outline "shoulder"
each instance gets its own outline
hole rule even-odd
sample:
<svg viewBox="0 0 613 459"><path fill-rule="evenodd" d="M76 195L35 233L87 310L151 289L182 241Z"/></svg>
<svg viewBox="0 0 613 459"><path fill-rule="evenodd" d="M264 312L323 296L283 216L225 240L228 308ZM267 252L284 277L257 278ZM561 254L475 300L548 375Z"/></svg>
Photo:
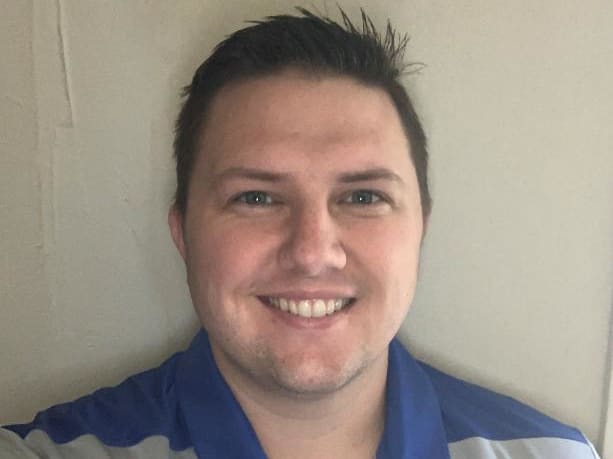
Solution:
<svg viewBox="0 0 613 459"><path fill-rule="evenodd" d="M589 442L581 432L574 428L557 421L527 405L509 397L467 382L444 373L426 364L419 362L435 390L440 407L452 459L514 457L526 459L594 459L598 457Z"/></svg>
<svg viewBox="0 0 613 459"><path fill-rule="evenodd" d="M28 447L35 451L55 451L62 457L69 452L79 451L74 457L85 457L104 450L106 457L116 457L112 451L122 457L126 449L139 449L141 453L152 449L178 452L188 450L189 446L185 433L177 421L177 398L175 388L175 376L179 353L157 368L132 376L115 387L102 389L69 403L59 404L37 414L31 423L5 426L0 435L0 452L10 444L16 449L20 439L23 443L21 447ZM157 457L146 454L138 457Z"/></svg>

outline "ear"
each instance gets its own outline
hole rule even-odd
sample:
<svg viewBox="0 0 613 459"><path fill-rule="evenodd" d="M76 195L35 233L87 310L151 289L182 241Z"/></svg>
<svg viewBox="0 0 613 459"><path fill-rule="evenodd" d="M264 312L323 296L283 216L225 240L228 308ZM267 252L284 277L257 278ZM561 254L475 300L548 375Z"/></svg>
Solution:
<svg viewBox="0 0 613 459"><path fill-rule="evenodd" d="M430 220L430 213L427 213L429 214L423 216L423 221L422 228L423 226L422 233L425 236L427 228L428 228Z"/></svg>
<svg viewBox="0 0 613 459"><path fill-rule="evenodd" d="M427 214L423 215L422 216L422 228L421 243L419 244L423 245L429 225L430 219L430 213Z"/></svg>
<svg viewBox="0 0 613 459"><path fill-rule="evenodd" d="M176 205L172 205L169 210L168 217L168 223L170 230L171 235L175 245L177 249L185 262L186 259L186 249L184 237L184 230L183 226L184 222L184 216L182 212L177 209Z"/></svg>

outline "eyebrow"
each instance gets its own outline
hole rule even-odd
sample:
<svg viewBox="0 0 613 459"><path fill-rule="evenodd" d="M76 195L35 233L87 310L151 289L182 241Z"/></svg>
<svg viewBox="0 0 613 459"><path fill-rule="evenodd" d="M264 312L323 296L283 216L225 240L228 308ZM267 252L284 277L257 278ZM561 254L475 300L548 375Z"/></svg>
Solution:
<svg viewBox="0 0 613 459"><path fill-rule="evenodd" d="M386 180L403 183L402 178L397 174L386 168L373 168L359 171L343 173L339 175L339 181L345 183L351 183L364 181L381 180Z"/></svg>
<svg viewBox="0 0 613 459"><path fill-rule="evenodd" d="M256 168L252 168L239 166L226 169L214 177L216 183L227 179L238 178L244 178L275 183L283 181L291 176L287 173L273 172ZM352 183L376 180L386 180L401 183L403 183L403 179L397 174L386 168L374 168L362 170L341 173L337 176L337 180L342 183Z"/></svg>
<svg viewBox="0 0 613 459"><path fill-rule="evenodd" d="M222 172L215 176L215 181L217 182L233 178L244 178L270 182L279 182L288 177L289 174L273 172L260 169L244 167L232 167L222 171Z"/></svg>

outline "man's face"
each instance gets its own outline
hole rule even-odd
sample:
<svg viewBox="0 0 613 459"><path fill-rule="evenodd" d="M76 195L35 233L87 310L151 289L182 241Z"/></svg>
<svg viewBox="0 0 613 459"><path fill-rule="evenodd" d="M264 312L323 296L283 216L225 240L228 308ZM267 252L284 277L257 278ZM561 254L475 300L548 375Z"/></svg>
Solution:
<svg viewBox="0 0 613 459"><path fill-rule="evenodd" d="M417 180L410 157L409 146L396 111L388 95L381 89L371 88L344 77L309 77L295 71L288 72L229 85L219 92L210 108L190 183L187 209L184 216L172 210L169 219L173 237L186 263L189 288L197 313L208 334L219 366L267 388L303 394L325 393L336 390L387 357L387 346L400 326L414 294L423 226Z"/></svg>

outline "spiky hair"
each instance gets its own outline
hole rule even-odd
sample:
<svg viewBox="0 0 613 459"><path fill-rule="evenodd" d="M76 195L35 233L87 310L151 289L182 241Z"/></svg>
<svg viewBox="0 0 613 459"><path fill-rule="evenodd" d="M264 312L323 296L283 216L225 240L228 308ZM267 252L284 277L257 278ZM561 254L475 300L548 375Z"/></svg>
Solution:
<svg viewBox="0 0 613 459"><path fill-rule="evenodd" d="M399 79L406 73L419 70L422 63L404 63L404 56L409 37L396 32L388 20L384 35L379 32L366 12L361 9L361 25L355 25L340 7L341 23L322 15L318 15L304 8L297 8L299 15L277 15L250 22L248 26L233 33L217 45L213 52L197 69L190 84L183 91L185 100L176 124L174 151L176 161L177 183L175 207L184 214L187 206L189 180L194 164L199 137L206 122L207 113L213 98L223 86L239 81L279 73L283 70L293 68L318 75L346 76L370 86L381 88L388 93L397 110L411 147L411 156L417 173L423 214L428 216L431 203L427 180L427 159L426 138L414 107Z"/></svg>

